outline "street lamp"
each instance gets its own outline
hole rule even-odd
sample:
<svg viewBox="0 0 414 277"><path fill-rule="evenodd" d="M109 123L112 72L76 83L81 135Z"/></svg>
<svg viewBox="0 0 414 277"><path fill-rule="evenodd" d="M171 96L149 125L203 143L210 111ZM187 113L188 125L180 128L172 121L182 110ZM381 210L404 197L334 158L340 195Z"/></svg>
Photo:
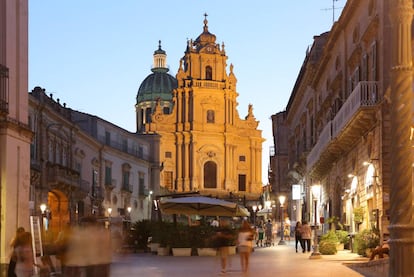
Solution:
<svg viewBox="0 0 414 277"><path fill-rule="evenodd" d="M267 200L269 201L265 201L265 205L267 210L267 218L268 220L270 216L269 216L271 205L271 201Z"/></svg>
<svg viewBox="0 0 414 277"><path fill-rule="evenodd" d="M42 221L41 219L42 225L42 231L45 231L46 229L46 213L47 205L44 203L43 202L40 206Z"/></svg>
<svg viewBox="0 0 414 277"><path fill-rule="evenodd" d="M252 206L254 218L254 226L256 226L256 212L258 207L256 206L258 205L254 205Z"/></svg>
<svg viewBox="0 0 414 277"><path fill-rule="evenodd" d="M283 210L283 206L286 199L287 198L283 195L281 195L280 194L279 199L281 210L281 219L280 217L281 225L280 232L281 236L281 240L279 241L278 245L286 245L286 242L284 240L284 230L283 217L284 215Z"/></svg>
<svg viewBox="0 0 414 277"><path fill-rule="evenodd" d="M314 244L313 251L310 257L310 259L317 259L322 258L321 254L319 252L318 242L317 229L318 229L317 222L317 203L318 199L320 196L320 192L321 186L319 185L314 185L311 187L314 204Z"/></svg>
<svg viewBox="0 0 414 277"><path fill-rule="evenodd" d="M110 226L111 222L111 218L112 208L110 207L107 208L108 216L108 228Z"/></svg>

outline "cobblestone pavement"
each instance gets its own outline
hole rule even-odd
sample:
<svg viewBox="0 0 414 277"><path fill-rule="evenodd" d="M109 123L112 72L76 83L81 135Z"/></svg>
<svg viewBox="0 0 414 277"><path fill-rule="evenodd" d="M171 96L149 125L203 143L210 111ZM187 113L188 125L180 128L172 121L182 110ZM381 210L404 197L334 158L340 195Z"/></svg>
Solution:
<svg viewBox="0 0 414 277"><path fill-rule="evenodd" d="M363 276L344 265L344 263L365 261L367 260L347 250L340 251L335 255L322 255L322 259L310 259L310 253L296 253L293 244L293 240L285 245L279 245L263 248L256 248L251 257L249 271L244 275L241 270L240 260L237 254L230 257L229 261L229 265L226 273L221 273L219 257L197 256L185 257L163 256L159 256L148 253L117 255L113 258L113 263L111 267L111 276L116 277L142 276L157 277L166 276L170 277L177 276L183 276L187 277L194 276L200 277L209 276L255 276L259 277L274 276L287 276L298 277L302 276L311 277L352 277Z"/></svg>

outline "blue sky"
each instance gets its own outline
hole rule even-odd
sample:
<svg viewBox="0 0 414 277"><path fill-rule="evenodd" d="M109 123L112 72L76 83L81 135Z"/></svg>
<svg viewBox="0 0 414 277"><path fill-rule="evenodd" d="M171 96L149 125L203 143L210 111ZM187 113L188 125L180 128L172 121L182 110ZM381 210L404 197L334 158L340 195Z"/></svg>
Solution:
<svg viewBox="0 0 414 277"><path fill-rule="evenodd" d="M129 131L136 132L134 106L139 85L151 72L153 53L158 48L158 40L162 40L162 47L166 52L171 75L176 76L180 59L184 54L187 39L195 39L203 30L204 13L208 14L209 31L217 36L217 44L224 42L229 65L234 64L234 72L237 78L238 108L241 119L247 114L248 103L253 104L254 115L260 122L259 126L266 141L263 145L263 184L267 183L267 169L269 161L269 147L273 145L270 116L285 109L307 49L313 43L313 36L331 30L334 15L336 20L347 0L335 0L335 15L332 11L333 0L302 0L290 1L268 0L246 1L224 0L175 1L127 0L118 1L98 0L29 0L29 92L36 86L40 86L73 109L96 115Z"/></svg>

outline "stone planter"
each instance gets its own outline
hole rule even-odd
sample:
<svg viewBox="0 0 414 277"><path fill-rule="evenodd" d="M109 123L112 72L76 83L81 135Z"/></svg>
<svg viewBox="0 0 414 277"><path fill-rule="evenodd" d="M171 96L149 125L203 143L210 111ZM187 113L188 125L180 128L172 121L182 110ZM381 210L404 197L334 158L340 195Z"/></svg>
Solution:
<svg viewBox="0 0 414 277"><path fill-rule="evenodd" d="M149 245L151 253L157 253L158 251L158 249L160 245L159 243L150 243L150 245Z"/></svg>
<svg viewBox="0 0 414 277"><path fill-rule="evenodd" d="M227 246L228 248L228 254L231 255L235 255L236 253L236 246Z"/></svg>
<svg viewBox="0 0 414 277"><path fill-rule="evenodd" d="M198 256L216 256L217 254L217 250L214 248L197 248L197 252Z"/></svg>
<svg viewBox="0 0 414 277"><path fill-rule="evenodd" d="M170 247L158 247L157 252L158 256L169 256L170 252Z"/></svg>
<svg viewBox="0 0 414 277"><path fill-rule="evenodd" d="M192 248L174 248L173 246L172 250L173 256L191 256L191 252Z"/></svg>
<svg viewBox="0 0 414 277"><path fill-rule="evenodd" d="M343 251L344 249L344 244L342 243L338 243L336 246L336 250L339 251Z"/></svg>

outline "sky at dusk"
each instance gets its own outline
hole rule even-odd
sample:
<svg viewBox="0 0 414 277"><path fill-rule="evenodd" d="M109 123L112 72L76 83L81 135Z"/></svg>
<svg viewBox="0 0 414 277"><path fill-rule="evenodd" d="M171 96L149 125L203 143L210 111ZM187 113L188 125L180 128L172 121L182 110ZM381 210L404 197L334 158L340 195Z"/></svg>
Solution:
<svg viewBox="0 0 414 277"><path fill-rule="evenodd" d="M162 49L166 51L170 74L175 76L187 45L187 39L196 39L203 31L204 13L207 13L209 31L217 36L216 43L225 44L228 68L233 64L233 71L237 79L238 111L241 118L246 117L249 103L253 105L253 112L266 141L263 145L262 182L267 184L267 170L269 162L269 147L273 145L270 115L284 111L308 48L312 44L314 36L331 30L333 19L337 20L347 0L301 0L291 1L269 0L246 1L226 0L171 1L129 0L116 1L100 0L29 0L29 92L36 86L40 86L70 108L97 116L132 132L136 132L135 111L136 94L141 83L151 72L154 51L158 48L158 43L161 39Z"/></svg>

